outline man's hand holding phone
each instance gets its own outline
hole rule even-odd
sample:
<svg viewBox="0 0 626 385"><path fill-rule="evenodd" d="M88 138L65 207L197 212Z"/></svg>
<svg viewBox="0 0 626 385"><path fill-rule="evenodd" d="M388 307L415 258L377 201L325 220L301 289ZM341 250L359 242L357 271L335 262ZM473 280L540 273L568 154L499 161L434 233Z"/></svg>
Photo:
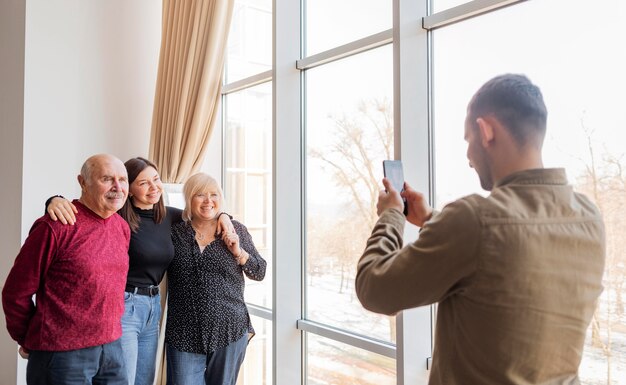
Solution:
<svg viewBox="0 0 626 385"><path fill-rule="evenodd" d="M407 221L419 227L423 227L424 223L432 217L433 210L427 203L424 195L413 189L406 181L404 185L404 190L401 194L402 197L406 199L408 209L408 213L406 215Z"/></svg>
<svg viewBox="0 0 626 385"><path fill-rule="evenodd" d="M377 206L377 214L379 215L385 210L390 208L394 208L403 213L404 207L404 203L400 194L398 190L396 190L391 182L388 178L383 178L383 184L386 190L380 192L378 201Z"/></svg>
<svg viewBox="0 0 626 385"><path fill-rule="evenodd" d="M419 227L423 226L425 222L431 218L433 210L427 203L425 197L420 193L412 189L404 180L402 162L398 160L383 160L383 167L384 177L383 182L386 191L381 192L377 206L377 211L379 215L387 208L396 208L404 214L409 222ZM396 200L399 196L400 201Z"/></svg>

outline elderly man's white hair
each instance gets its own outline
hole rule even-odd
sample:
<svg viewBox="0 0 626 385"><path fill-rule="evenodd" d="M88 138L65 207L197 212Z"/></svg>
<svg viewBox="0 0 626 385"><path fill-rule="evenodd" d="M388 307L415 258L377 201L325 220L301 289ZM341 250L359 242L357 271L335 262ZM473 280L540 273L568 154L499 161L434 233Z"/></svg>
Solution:
<svg viewBox="0 0 626 385"><path fill-rule="evenodd" d="M102 153L104 154L97 154L89 157L83 164L79 173L86 182L91 182L91 179L94 167L98 162L99 160L106 159L112 161L117 161L122 162L118 158L112 155Z"/></svg>

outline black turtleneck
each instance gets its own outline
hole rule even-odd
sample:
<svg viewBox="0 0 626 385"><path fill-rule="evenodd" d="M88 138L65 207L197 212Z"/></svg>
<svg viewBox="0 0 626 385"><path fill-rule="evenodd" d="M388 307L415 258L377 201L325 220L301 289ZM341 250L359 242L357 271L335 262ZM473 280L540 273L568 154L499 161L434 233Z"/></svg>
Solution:
<svg viewBox="0 0 626 385"><path fill-rule="evenodd" d="M143 210L133 206L133 208L140 218L139 227L136 232L131 232L131 237L129 249L129 268L127 284L138 287L144 287L152 285L159 285L167 268L174 256L174 249L171 237L171 225L181 221L182 210L166 206L166 215L164 219L160 224L156 224L153 219L154 213L152 209L148 210Z"/></svg>

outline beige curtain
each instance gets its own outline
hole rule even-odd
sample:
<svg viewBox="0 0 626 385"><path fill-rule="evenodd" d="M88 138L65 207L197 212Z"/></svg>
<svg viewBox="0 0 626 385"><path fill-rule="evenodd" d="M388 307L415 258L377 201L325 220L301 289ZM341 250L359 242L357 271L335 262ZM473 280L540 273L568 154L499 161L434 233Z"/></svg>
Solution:
<svg viewBox="0 0 626 385"><path fill-rule="evenodd" d="M163 0L162 38L154 106L149 156L159 169L161 178L166 183L182 183L189 176L198 171L202 163L219 107L222 74L228 34L233 8L234 0ZM167 312L166 294L167 279L161 283L162 303L163 307L155 384L166 385L166 376L164 345L165 320Z"/></svg>
<svg viewBox="0 0 626 385"><path fill-rule="evenodd" d="M218 111L220 97L222 73L228 35L234 0L163 0L162 38L152 124L149 156L159 168L162 181L170 183L182 183L189 176L198 171L202 164L210 136Z"/></svg>

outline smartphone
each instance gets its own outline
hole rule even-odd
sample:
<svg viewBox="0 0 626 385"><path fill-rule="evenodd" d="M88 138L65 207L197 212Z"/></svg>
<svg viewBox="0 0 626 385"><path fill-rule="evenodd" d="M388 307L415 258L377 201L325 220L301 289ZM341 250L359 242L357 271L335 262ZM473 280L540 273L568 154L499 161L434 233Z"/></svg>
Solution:
<svg viewBox="0 0 626 385"><path fill-rule="evenodd" d="M402 162L399 160L383 160L383 169L384 177L388 179L396 190L400 192L404 191L404 180ZM405 216L408 214L408 208L406 199L402 197L404 205L403 212Z"/></svg>

